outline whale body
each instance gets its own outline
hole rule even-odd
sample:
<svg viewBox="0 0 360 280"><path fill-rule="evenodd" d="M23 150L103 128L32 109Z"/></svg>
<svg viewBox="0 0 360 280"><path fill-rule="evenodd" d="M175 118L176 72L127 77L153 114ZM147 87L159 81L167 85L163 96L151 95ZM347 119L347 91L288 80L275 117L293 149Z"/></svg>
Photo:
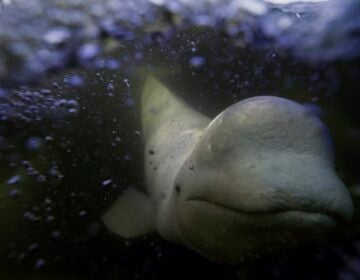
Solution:
<svg viewBox="0 0 360 280"><path fill-rule="evenodd" d="M265 253L286 246L290 243L300 243L321 235L339 224L352 220L353 206L349 192L334 171L334 161L330 135L324 124L305 107L295 102L275 96L260 96L246 99L227 108L212 120L191 108L154 77L149 75L144 85L141 104L142 125L145 144L145 169L147 194L131 188L121 195L103 216L104 223L113 232L125 238L132 238L156 231L166 240L189 247L209 259L217 262L236 264L248 256Z"/></svg>

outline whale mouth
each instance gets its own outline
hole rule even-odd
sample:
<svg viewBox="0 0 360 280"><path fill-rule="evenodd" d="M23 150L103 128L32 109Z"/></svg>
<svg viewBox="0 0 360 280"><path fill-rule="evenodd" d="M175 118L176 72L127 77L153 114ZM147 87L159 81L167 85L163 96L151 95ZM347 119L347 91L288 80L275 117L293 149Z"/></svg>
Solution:
<svg viewBox="0 0 360 280"><path fill-rule="evenodd" d="M279 253L283 251L291 250L300 246L311 246L323 242L328 234L335 228L338 223L338 219L325 213L291 209L265 212L265 211L251 212L224 206L218 203L214 203L204 200L193 199L184 201L177 216L178 227L181 234L181 238L183 242L201 254L216 261L227 263L239 263L242 259L256 255Z"/></svg>
<svg viewBox="0 0 360 280"><path fill-rule="evenodd" d="M206 208L210 211L212 210L221 211L233 217L234 220L243 218L243 219L248 220L248 226L263 228L261 227L277 227L277 226L296 229L307 228L315 228L318 230L330 228L334 227L338 223L344 222L345 218L335 212L321 209L322 210L308 209L307 208L301 209L291 208L271 209L267 211L262 210L260 211L248 211L230 206L225 205L215 202L197 198L198 199L190 199L186 200L187 206L193 206L200 207L204 209Z"/></svg>

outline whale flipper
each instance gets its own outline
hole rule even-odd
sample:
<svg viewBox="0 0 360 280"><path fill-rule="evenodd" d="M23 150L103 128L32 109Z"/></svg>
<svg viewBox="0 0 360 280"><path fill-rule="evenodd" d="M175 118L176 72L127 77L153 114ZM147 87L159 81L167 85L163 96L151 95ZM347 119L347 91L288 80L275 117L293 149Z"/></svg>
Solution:
<svg viewBox="0 0 360 280"><path fill-rule="evenodd" d="M125 238L132 238L150 233L155 231L155 213L153 204L150 198L146 195L130 187L124 194L119 197L116 201L104 215L102 218L106 226L114 233Z"/></svg>

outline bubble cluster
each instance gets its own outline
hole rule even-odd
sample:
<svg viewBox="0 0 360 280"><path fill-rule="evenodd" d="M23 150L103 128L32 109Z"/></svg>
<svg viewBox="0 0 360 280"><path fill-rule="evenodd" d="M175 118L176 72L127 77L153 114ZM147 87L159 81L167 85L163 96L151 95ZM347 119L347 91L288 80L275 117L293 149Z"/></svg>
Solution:
<svg viewBox="0 0 360 280"><path fill-rule="evenodd" d="M80 107L77 101L73 99L66 99L58 97L54 94L52 94L50 89L45 88L38 90L31 90L25 87L16 90L10 89L6 90L2 89L4 93L3 98L0 103L0 120L8 122L17 121L32 123L54 118L76 115ZM28 139L27 145L29 149L38 149L41 145L42 139L38 139L36 136ZM80 85L80 81L76 79L74 82L78 87Z"/></svg>
<svg viewBox="0 0 360 280"><path fill-rule="evenodd" d="M313 3L299 3L283 5L256 0L233 0L223 1L217 0L179 1L145 0L123 1L105 0L100 6L97 0L73 0L52 1L30 0L25 4L17 0L4 7L0 21L2 28L0 32L0 40L2 44L0 66L0 81L13 81L22 82L36 79L45 73L58 70L68 66L96 67L114 69L118 68L125 56L118 59L107 59L106 54L115 46L119 47L123 44L129 43L146 46L149 38L157 38L161 41L171 34L170 30L175 27L179 29L191 25L201 28L215 28L230 35L235 45L254 45L266 48L277 47L307 59L323 61L358 57L360 53L358 35L360 7L359 2L350 0ZM82 82L74 76L70 83L76 86ZM163 26L159 30L148 28L150 26ZM103 39L113 38L113 43ZM43 14L38 11L48 11Z"/></svg>

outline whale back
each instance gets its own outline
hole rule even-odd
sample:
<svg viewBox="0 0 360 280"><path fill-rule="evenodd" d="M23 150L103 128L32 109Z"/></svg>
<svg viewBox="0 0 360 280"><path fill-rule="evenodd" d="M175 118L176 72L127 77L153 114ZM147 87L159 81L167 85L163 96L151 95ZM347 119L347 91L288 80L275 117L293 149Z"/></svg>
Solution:
<svg viewBox="0 0 360 280"><path fill-rule="evenodd" d="M181 243L175 223L175 203L174 199L175 179L184 162L191 152L195 144L201 135L206 126L210 123L210 119L191 108L172 93L158 80L150 75L145 83L142 95L142 124L145 141L145 163L146 183L149 194L154 204L156 213L156 226L159 233L166 239L174 242Z"/></svg>

